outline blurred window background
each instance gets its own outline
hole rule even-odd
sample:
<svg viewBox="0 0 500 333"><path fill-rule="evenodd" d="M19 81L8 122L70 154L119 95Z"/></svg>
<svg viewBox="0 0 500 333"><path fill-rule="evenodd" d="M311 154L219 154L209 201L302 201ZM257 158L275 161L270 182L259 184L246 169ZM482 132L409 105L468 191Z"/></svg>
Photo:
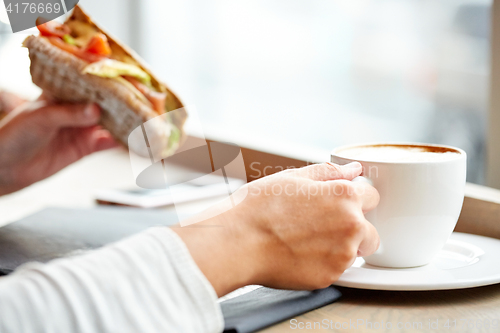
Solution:
<svg viewBox="0 0 500 333"><path fill-rule="evenodd" d="M297 157L303 152L324 160L328 158L328 151L339 145L378 141L412 141L448 144L466 149L469 159L468 182L484 183L485 135L489 82L489 32L491 0L187 0L81 0L81 5L95 17L96 21L134 47L186 103L196 107L207 136L261 149ZM26 94L34 94L36 88L28 87L27 63L17 48L24 37L3 33L0 38L0 87Z"/></svg>

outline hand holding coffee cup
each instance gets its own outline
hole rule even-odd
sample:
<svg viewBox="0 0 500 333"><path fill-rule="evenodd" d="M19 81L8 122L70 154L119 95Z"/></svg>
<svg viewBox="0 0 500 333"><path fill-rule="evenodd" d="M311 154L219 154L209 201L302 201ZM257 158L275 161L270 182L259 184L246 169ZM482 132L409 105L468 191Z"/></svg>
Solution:
<svg viewBox="0 0 500 333"><path fill-rule="evenodd" d="M380 247L374 254L364 258L367 264L386 267L413 267L427 264L442 249L457 223L463 202L466 173L466 154L463 150L449 146L417 144L366 144L336 148L331 155L331 162L339 164L346 164L357 160L363 167L362 177L355 180L370 182L380 193L380 202L377 208L366 214L366 218L375 226L380 237Z"/></svg>

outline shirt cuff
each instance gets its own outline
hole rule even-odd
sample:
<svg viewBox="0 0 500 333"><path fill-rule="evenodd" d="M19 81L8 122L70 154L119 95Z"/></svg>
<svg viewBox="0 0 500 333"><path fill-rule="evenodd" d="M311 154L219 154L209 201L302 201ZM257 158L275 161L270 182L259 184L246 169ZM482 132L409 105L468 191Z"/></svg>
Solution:
<svg viewBox="0 0 500 333"><path fill-rule="evenodd" d="M161 241L166 245L166 254L169 258L169 260L174 268L178 273L180 280L184 283L186 292L192 303L198 310L197 318L201 318L203 322L203 326L207 332L222 332L224 327L224 322L222 313L215 290L196 264L188 249L180 237L169 228L163 227L156 227L148 230L147 233Z"/></svg>

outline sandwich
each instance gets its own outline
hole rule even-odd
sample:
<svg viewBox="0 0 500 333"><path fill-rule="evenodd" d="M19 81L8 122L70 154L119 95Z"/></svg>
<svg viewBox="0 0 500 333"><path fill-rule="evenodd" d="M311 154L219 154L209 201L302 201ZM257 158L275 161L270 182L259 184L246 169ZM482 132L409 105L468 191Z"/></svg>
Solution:
<svg viewBox="0 0 500 333"><path fill-rule="evenodd" d="M33 82L58 102L83 103L96 102L102 109L101 123L119 142L128 147L129 143L128 138L132 131L153 119L162 119L154 122L154 137L150 137L151 125L148 132L148 141L155 140L155 147L161 147L154 154L163 158L172 154L178 147L184 136L182 128L187 116L182 104L176 95L152 73L142 59L133 51L118 41L96 25L80 7L76 5L71 16L63 24L38 18L37 25L40 35L27 37L23 45L28 48L31 61L30 70ZM130 146L130 150L142 150Z"/></svg>

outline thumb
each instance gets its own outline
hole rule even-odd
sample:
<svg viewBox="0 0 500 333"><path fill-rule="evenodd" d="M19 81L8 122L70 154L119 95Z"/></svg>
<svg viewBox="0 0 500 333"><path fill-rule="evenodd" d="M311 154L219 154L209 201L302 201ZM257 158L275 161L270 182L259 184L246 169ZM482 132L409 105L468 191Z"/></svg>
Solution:
<svg viewBox="0 0 500 333"><path fill-rule="evenodd" d="M324 163L312 165L298 169L294 170L294 175L300 177L306 178L317 181L324 181L344 179L347 180L351 180L360 175L362 171L362 165L358 162L354 162L344 165L340 165L329 162Z"/></svg>

